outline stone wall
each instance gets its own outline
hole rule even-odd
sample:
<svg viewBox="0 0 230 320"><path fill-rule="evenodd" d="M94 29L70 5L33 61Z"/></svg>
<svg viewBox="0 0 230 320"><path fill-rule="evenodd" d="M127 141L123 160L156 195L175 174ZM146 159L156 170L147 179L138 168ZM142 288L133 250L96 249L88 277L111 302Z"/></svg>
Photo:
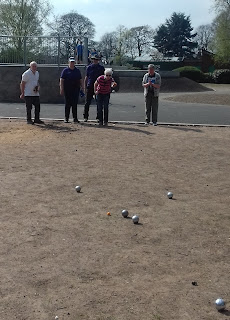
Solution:
<svg viewBox="0 0 230 320"><path fill-rule="evenodd" d="M10 65L0 66L0 102L21 102L23 101L19 98L20 94L20 86L21 76L24 71L29 68L24 66ZM59 80L61 72L65 66L59 68L56 66L44 66L39 65L38 70L40 74L40 87L41 85L40 94L42 103L63 103L63 97L60 96L59 91ZM114 79L118 82L118 86L117 91L122 92L143 91L141 84L142 79L146 71L132 70L118 70L114 72ZM175 78L179 77L179 73L175 72L160 72L164 82L164 78ZM83 78L85 75L85 66L79 66Z"/></svg>

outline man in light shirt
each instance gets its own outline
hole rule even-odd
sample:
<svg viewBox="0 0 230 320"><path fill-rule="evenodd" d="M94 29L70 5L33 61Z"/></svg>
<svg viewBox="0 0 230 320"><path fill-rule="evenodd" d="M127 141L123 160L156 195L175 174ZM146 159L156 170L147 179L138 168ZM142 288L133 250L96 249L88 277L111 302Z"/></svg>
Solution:
<svg viewBox="0 0 230 320"><path fill-rule="evenodd" d="M147 126L150 122L150 117L152 112L152 123L155 127L157 125L158 111L158 107L159 93L161 85L161 77L159 73L155 72L155 68L153 64L149 64L148 69L148 73L145 74L143 78L142 85L144 89L145 103L146 123Z"/></svg>
<svg viewBox="0 0 230 320"><path fill-rule="evenodd" d="M22 74L22 80L20 85L21 93L20 98L25 100L27 113L27 122L28 124L32 124L36 123L39 124L43 124L44 122L40 120L40 107L39 86L39 73L37 70L37 63L33 60L30 64L30 68ZM33 104L35 108L35 113L34 122L32 121L31 114L32 108Z"/></svg>

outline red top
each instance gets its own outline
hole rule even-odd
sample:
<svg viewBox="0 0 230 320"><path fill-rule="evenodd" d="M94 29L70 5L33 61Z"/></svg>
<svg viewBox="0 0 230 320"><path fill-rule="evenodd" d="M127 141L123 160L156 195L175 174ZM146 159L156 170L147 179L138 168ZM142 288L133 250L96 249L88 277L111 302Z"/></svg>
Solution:
<svg viewBox="0 0 230 320"><path fill-rule="evenodd" d="M115 80L111 77L106 77L106 79L104 75L103 75L97 78L98 85L97 88L98 93L103 94L107 94L111 93L111 86L114 81Z"/></svg>

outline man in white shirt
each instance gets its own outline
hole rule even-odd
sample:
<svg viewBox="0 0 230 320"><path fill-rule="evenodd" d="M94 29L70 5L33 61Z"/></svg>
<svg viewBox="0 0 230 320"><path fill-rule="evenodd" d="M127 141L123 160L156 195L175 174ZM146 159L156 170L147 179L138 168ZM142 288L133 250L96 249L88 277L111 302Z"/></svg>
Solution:
<svg viewBox="0 0 230 320"><path fill-rule="evenodd" d="M25 100L26 104L27 116L27 123L30 124L36 123L39 124L45 123L44 122L40 120L40 107L39 86L39 73L37 70L37 63L33 60L30 64L30 68L22 74L22 80L20 85L21 93L20 98ZM35 113L34 122L32 121L31 114L32 106L34 105L35 109Z"/></svg>

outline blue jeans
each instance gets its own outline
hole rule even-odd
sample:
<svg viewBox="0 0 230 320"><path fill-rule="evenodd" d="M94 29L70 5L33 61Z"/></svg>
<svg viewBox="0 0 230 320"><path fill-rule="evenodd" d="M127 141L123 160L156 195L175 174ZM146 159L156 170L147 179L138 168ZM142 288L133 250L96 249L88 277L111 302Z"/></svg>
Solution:
<svg viewBox="0 0 230 320"><path fill-rule="evenodd" d="M99 123L102 124L104 119L104 123L108 123L108 112L109 106L110 94L100 94L100 92L97 96L98 115ZM104 110L104 118L103 115L103 108Z"/></svg>

